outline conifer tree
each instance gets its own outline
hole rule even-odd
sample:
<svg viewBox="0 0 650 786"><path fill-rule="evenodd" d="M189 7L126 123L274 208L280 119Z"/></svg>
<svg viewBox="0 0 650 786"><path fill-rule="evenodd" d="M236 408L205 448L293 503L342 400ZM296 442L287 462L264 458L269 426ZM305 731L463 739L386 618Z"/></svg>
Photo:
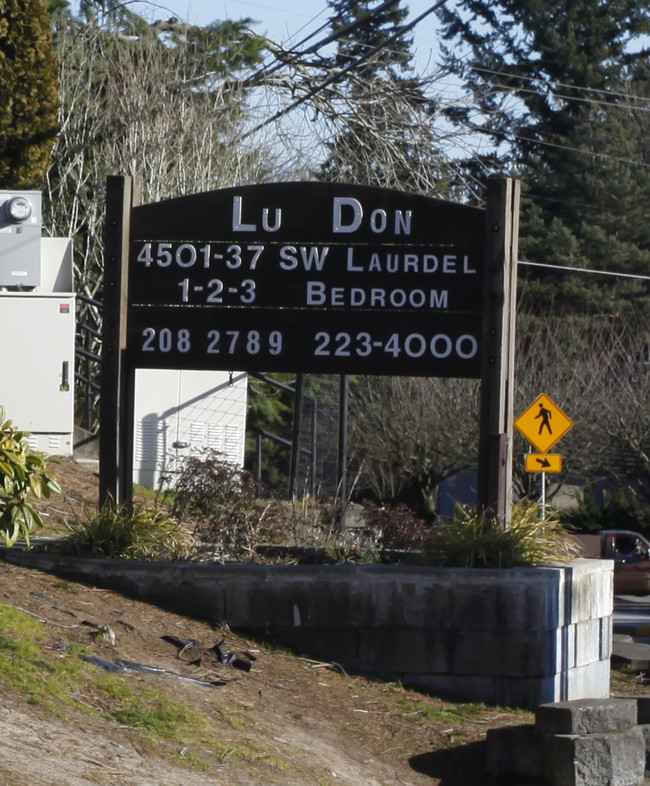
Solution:
<svg viewBox="0 0 650 786"><path fill-rule="evenodd" d="M431 193L431 181L438 180L437 190L444 190L444 165L437 146L433 120L435 105L425 94L422 81L413 73L411 49L413 39L403 28L407 13L400 0L328 0L332 13L330 25L337 44L334 67L344 72L330 91L331 126L334 132L328 146L328 154L317 174L320 180L357 183Z"/></svg>
<svg viewBox="0 0 650 786"><path fill-rule="evenodd" d="M0 0L0 189L30 189L39 187L51 163L51 151L57 132L57 68L53 52L49 13L42 0Z"/></svg>
<svg viewBox="0 0 650 786"><path fill-rule="evenodd" d="M614 0L605 4L597 0L462 0L455 6L440 9L448 68L462 77L473 98L472 106L456 112L454 119L487 135L495 145L490 157L480 162L486 171L507 171L522 178L524 197L519 258L532 262L646 275L650 267L650 237L645 216L650 190L647 174L650 159L643 119L649 107L648 52L641 50L642 34L650 31L650 12L646 0ZM538 270L528 274L523 293L530 309L545 310L551 304L557 313L619 312L633 306L648 307L648 285L638 281L597 276L554 274Z"/></svg>

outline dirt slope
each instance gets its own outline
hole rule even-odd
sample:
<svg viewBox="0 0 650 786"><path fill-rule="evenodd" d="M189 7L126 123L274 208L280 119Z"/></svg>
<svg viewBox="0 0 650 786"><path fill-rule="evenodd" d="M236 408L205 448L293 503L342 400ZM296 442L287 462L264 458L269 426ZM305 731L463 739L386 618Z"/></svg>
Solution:
<svg viewBox="0 0 650 786"><path fill-rule="evenodd" d="M116 593L63 581L35 571L0 563L0 601L46 623L48 635L43 650L43 660L69 657L69 645L79 644L102 661L135 663L170 672L153 674L131 668L118 679L156 689L177 702L200 711L211 726L196 742L170 740L100 717L120 704L83 685L74 686L74 698L94 713L88 715L75 708L50 711L28 702L16 689L3 690L0 705L0 732L3 740L0 782L6 786L113 784L140 786L159 784L344 784L370 786L399 783L416 785L436 783L461 750L455 746L481 739L489 725L521 721L521 715L484 708L471 712L469 722L456 706L391 685L343 674L334 667L268 649L262 644L241 639L234 634L125 598ZM221 649L253 664L248 673L220 663L212 647L222 641ZM459 780L455 776L443 784L486 784L486 778ZM183 652L175 641L193 639L204 644ZM196 678L199 682L179 679L178 674ZM447 751L449 756L431 756L436 751Z"/></svg>
<svg viewBox="0 0 650 786"><path fill-rule="evenodd" d="M112 664L127 662L131 666L116 678L126 689L149 689L169 698L174 706L198 712L205 723L198 732L182 730L172 738L118 720L123 698L97 691L90 676L70 689L77 706L46 706L29 702L25 694L4 684L0 701L0 783L4 786L198 786L251 784L381 786L403 785L489 786L492 782L483 769L483 740L488 727L529 722L528 714L483 707L458 706L393 685L344 674L334 666L303 659L239 637L235 633L176 615L105 590L64 581L43 573L0 563L0 605L13 607L46 626L40 664L47 675L47 664L78 657L69 647L82 644L84 654ZM65 460L56 465L65 493L47 504L48 529L56 529L61 516L96 503L97 478L93 468ZM248 672L223 664L214 648L220 642L222 655L229 652L252 665ZM87 676L105 672L93 662L85 667ZM200 643L192 648L180 648L188 639ZM156 672L139 670L133 663L160 670ZM10 656L0 647L0 659Z"/></svg>

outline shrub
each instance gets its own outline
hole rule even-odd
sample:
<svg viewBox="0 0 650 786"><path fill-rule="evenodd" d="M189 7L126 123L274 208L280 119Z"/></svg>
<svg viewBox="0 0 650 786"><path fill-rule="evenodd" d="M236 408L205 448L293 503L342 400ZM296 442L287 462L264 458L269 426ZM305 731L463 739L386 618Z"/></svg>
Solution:
<svg viewBox="0 0 650 786"><path fill-rule="evenodd" d="M61 492L60 487L54 475L47 471L47 456L41 452L32 451L27 441L28 434L13 426L11 420L5 420L5 409L0 405L0 477L0 534L5 540L7 546L11 546L22 536L29 546L31 532L37 527L43 527L42 519L29 500L32 496L38 499L49 498L53 492Z"/></svg>
<svg viewBox="0 0 650 786"><path fill-rule="evenodd" d="M381 506L366 499L363 504L363 517L367 527L374 535L377 543L383 550L404 550L421 548L423 542L430 530L423 520L415 516L409 507L403 504L392 506Z"/></svg>
<svg viewBox="0 0 650 786"><path fill-rule="evenodd" d="M176 518L160 511L137 507L131 511L127 506L118 506L108 500L96 514L86 510L83 517L78 516L65 522L68 533L56 546L58 551L76 556L96 558L118 558L168 561L189 559L193 552L193 543L191 537Z"/></svg>
<svg viewBox="0 0 650 786"><path fill-rule="evenodd" d="M495 522L487 519L484 515L458 508L452 523L440 525L434 528L432 536L425 544L425 558L428 564L453 567L500 568L541 565L570 560L578 554L577 544L570 531L554 518L542 519L541 505L522 502L513 508L512 523L508 528L502 528Z"/></svg>
<svg viewBox="0 0 650 786"><path fill-rule="evenodd" d="M592 489L586 489L576 509L562 513L562 520L577 531L591 533L611 529L619 529L630 530L650 534L650 508L642 508L637 500L628 498L623 489L616 489L610 498L601 506L597 505Z"/></svg>
<svg viewBox="0 0 650 786"><path fill-rule="evenodd" d="M214 557L221 558L231 558L252 557L261 540L265 538L267 521L271 523L271 514L275 509L275 502L261 499L258 481L253 474L229 463L219 451L208 449L199 456L189 457L184 463L175 488L173 513L181 518L191 518L194 522L195 532L200 541L210 545Z"/></svg>

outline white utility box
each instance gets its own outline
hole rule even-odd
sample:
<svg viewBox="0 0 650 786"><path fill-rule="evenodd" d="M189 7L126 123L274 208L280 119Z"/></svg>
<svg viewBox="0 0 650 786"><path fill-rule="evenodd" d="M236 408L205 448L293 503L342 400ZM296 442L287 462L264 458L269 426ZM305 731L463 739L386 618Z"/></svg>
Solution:
<svg viewBox="0 0 650 786"><path fill-rule="evenodd" d="M156 489L172 486L185 458L199 455L207 449L218 451L227 462L242 467L244 458L247 394L247 374L243 372L141 369L135 372L135 422L133 472L133 483Z"/></svg>
<svg viewBox="0 0 650 786"><path fill-rule="evenodd" d="M32 449L56 455L69 455L73 453L75 346L75 296L69 293L16 293L0 292L0 370L0 404L4 406L7 418L11 419L14 425L31 433L28 441Z"/></svg>
<svg viewBox="0 0 650 786"><path fill-rule="evenodd" d="M28 441L32 449L55 455L71 455L73 451L74 423L75 340L76 325L71 238L42 238L41 193L32 191L0 191L0 374L0 405L4 406L7 417L19 428L30 433Z"/></svg>

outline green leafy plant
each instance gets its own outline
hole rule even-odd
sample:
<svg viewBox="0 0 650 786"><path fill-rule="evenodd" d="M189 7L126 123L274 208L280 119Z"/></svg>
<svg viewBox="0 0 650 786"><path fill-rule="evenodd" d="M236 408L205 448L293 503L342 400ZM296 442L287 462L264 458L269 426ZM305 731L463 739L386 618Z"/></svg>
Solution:
<svg viewBox="0 0 650 786"><path fill-rule="evenodd" d="M55 476L47 471L47 456L41 452L32 451L27 441L28 433L20 430L7 420L4 407L0 406L0 477L0 534L5 540L7 546L12 546L21 536L30 545L30 535L35 528L43 526L42 519L30 500L34 498L38 500L50 497L52 493L61 491Z"/></svg>
<svg viewBox="0 0 650 786"><path fill-rule="evenodd" d="M522 502L514 507L511 525L504 529L483 514L458 508L452 523L435 527L424 548L425 558L428 564L453 567L495 568L507 568L548 564L567 561L577 556L578 549L571 532L555 518L542 518L541 505Z"/></svg>
<svg viewBox="0 0 650 786"><path fill-rule="evenodd" d="M189 533L175 517L161 511L140 506L131 510L125 505L116 505L109 499L96 514L86 509L83 516L78 516L65 522L68 534L57 543L56 549L61 553L94 558L117 558L166 561L187 559L193 554L193 542Z"/></svg>

